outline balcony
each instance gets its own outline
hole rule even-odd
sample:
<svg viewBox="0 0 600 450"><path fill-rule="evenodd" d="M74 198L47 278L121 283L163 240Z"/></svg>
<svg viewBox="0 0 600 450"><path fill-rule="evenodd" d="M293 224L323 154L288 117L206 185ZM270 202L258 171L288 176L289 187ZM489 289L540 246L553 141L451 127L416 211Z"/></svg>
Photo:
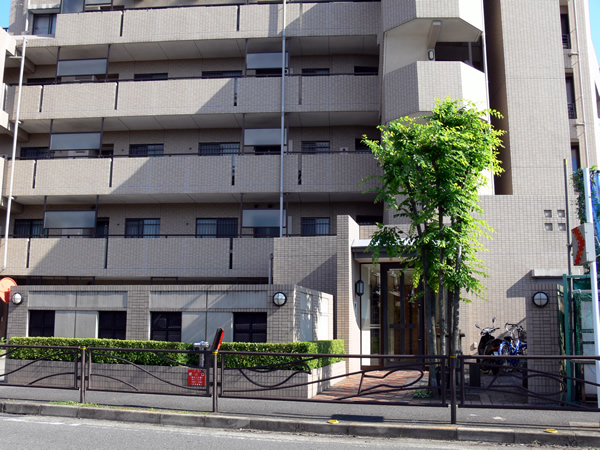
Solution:
<svg viewBox="0 0 600 450"><path fill-rule="evenodd" d="M385 100L383 121L388 122L404 116L415 116L423 114L432 110L435 104L435 99L443 99L448 96L457 99L467 99L477 104L480 109L484 109L488 107L487 103L485 74L461 62L440 62L420 61L396 70L386 75L383 82L384 88L383 96Z"/></svg>
<svg viewBox="0 0 600 450"><path fill-rule="evenodd" d="M245 154L239 155L201 156L189 154L134 158L122 157L84 159L16 160L13 194L21 204L43 204L45 196L62 197L55 201L90 202L97 195L105 199L110 196L109 202L161 202L215 201L215 196L220 194L219 201L238 202L241 194L265 194L279 192L279 178L280 156ZM375 185L375 180L359 187L361 179L380 173L377 164L371 153L336 153L312 154L292 153L286 154L284 164L284 191L300 196L326 192L333 198L358 194ZM8 193L11 161L5 163L4 178L4 196Z"/></svg>
<svg viewBox="0 0 600 450"><path fill-rule="evenodd" d="M146 60L150 57L160 59L177 58L181 59L243 56L244 39L279 37L282 31L283 17L281 4L223 5L145 9L129 9L118 11L100 11L57 15L55 37L40 37L28 41L28 58L36 64L51 64L52 52L48 52L48 47L86 45L112 44L111 57L113 61ZM337 2L299 4L290 2L287 7L287 35L291 37L310 37L320 50L330 45L343 48L360 48L366 44L376 49L376 37L379 31L380 6L378 2L357 3ZM318 43L313 38L323 37Z"/></svg>
<svg viewBox="0 0 600 450"><path fill-rule="evenodd" d="M21 117L23 131L39 133L44 129L49 130L48 119L65 119L106 118L105 131L121 130L124 123L128 129L155 129L157 120L164 128L170 128L175 120L179 129L184 123L189 128L204 127L214 127L214 114L219 114L220 124L240 124L242 114L280 113L281 77L248 77L242 78L204 79L196 78L144 81L92 82L93 83L22 86ZM338 123L351 117L349 124L376 123L379 109L379 77L375 75L367 76L355 76L351 74L304 77L300 75L286 77L286 111L304 116L308 120L316 113L326 112ZM7 97L7 110L15 116L17 87L10 86ZM322 122L322 115L312 121Z"/></svg>
<svg viewBox="0 0 600 450"><path fill-rule="evenodd" d="M253 239L237 238L233 239L232 257L230 262L230 239L200 239L193 237L162 236L155 239L132 239L121 236L111 236L106 238L59 237L55 238L10 239L9 244L10 249L7 270L15 276L68 276L121 278L126 279L156 277L228 278L232 277L267 278L269 256L273 251L274 239Z"/></svg>

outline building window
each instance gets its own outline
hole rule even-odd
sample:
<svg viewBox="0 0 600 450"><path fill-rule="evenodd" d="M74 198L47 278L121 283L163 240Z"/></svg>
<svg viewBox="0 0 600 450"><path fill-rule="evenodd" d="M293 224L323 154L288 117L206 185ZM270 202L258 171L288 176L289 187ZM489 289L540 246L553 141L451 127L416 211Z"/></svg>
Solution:
<svg viewBox="0 0 600 450"><path fill-rule="evenodd" d="M54 337L55 315L55 311L33 310L29 310L29 336L32 337L36 336L39 337Z"/></svg>
<svg viewBox="0 0 600 450"><path fill-rule="evenodd" d="M354 74L357 75L377 75L378 73L378 67L374 66L354 66Z"/></svg>
<svg viewBox="0 0 600 450"><path fill-rule="evenodd" d="M160 235L160 219L126 219L125 226L125 237L136 238L158 238Z"/></svg>
<svg viewBox="0 0 600 450"><path fill-rule="evenodd" d="M256 155L277 155L281 153L281 146L279 145L256 145L255 144L254 149Z"/></svg>
<svg viewBox="0 0 600 450"><path fill-rule="evenodd" d="M330 141L302 141L302 153L326 153L330 151Z"/></svg>
<svg viewBox="0 0 600 450"><path fill-rule="evenodd" d="M562 38L563 48L566 49L571 49L570 36L569 18L568 14L561 14L561 26Z"/></svg>
<svg viewBox="0 0 600 450"><path fill-rule="evenodd" d="M305 68L307 69L302 69L302 76L307 76L328 75L331 71L327 68Z"/></svg>
<svg viewBox="0 0 600 450"><path fill-rule="evenodd" d="M197 219L196 224L196 237L201 238L232 238L237 237L238 229L238 222L237 218L224 218L220 219Z"/></svg>
<svg viewBox="0 0 600 450"><path fill-rule="evenodd" d="M134 74L134 81L145 81L160 80L164 80L168 79L168 73L146 73L142 74Z"/></svg>
<svg viewBox="0 0 600 450"><path fill-rule="evenodd" d="M355 141L355 151L358 152L371 152L371 149L363 142L363 138L356 138Z"/></svg>
<svg viewBox="0 0 600 450"><path fill-rule="evenodd" d="M101 238L108 237L109 233L109 219L107 218L98 218L96 222L95 232L95 236L99 238Z"/></svg>
<svg viewBox="0 0 600 450"><path fill-rule="evenodd" d="M255 75L258 77L274 77L281 76L282 72L281 68L262 68L258 69L255 69Z"/></svg>
<svg viewBox="0 0 600 450"><path fill-rule="evenodd" d="M118 339L122 340L126 339L126 311L99 311L99 319L98 338L103 339Z"/></svg>
<svg viewBox="0 0 600 450"><path fill-rule="evenodd" d="M233 143L199 143L199 155L218 155L235 154L239 154L240 150L240 142L235 142Z"/></svg>
<svg viewBox="0 0 600 450"><path fill-rule="evenodd" d="M131 144L129 150L129 156L136 157L161 156L163 155L164 151L164 144Z"/></svg>
<svg viewBox="0 0 600 450"><path fill-rule="evenodd" d="M277 209L243 209L242 232L245 235L250 235L257 238L279 237L280 231L279 223L280 225L280 211ZM285 209L283 212L283 233L286 234L287 220Z"/></svg>
<svg viewBox="0 0 600 450"><path fill-rule="evenodd" d="M369 225L375 225L378 223L383 223L383 216L379 215L357 215L356 217L356 221L358 225L362 226Z"/></svg>
<svg viewBox="0 0 600 450"><path fill-rule="evenodd" d="M573 172L577 171L581 167L580 164L580 159L579 146L576 144L572 144L571 147L571 154L572 170Z"/></svg>
<svg viewBox="0 0 600 450"><path fill-rule="evenodd" d="M205 78L237 78L242 77L242 71L203 71L202 73L202 77Z"/></svg>
<svg viewBox="0 0 600 450"><path fill-rule="evenodd" d="M24 147L20 149L20 159L26 160L41 159L46 159L50 157L49 147Z"/></svg>
<svg viewBox="0 0 600 450"><path fill-rule="evenodd" d="M330 218L302 218L301 227L301 232L303 236L329 235L330 229Z"/></svg>
<svg viewBox="0 0 600 450"><path fill-rule="evenodd" d="M151 312L151 334L150 339L157 341L181 342L182 314L181 312Z"/></svg>
<svg viewBox="0 0 600 450"><path fill-rule="evenodd" d="M55 34L56 24L56 14L35 14L33 20L33 27L32 34L40 36L52 36Z"/></svg>
<svg viewBox="0 0 600 450"><path fill-rule="evenodd" d="M14 225L13 236L19 238L33 238L47 236L48 231L43 228L43 219L15 219Z"/></svg>
<svg viewBox="0 0 600 450"><path fill-rule="evenodd" d="M575 97L575 91L573 77L569 76L570 77L566 77L567 100L568 112L568 119L576 119L577 115Z"/></svg>
<svg viewBox="0 0 600 450"><path fill-rule="evenodd" d="M267 342L267 313L244 313L236 312L234 315L234 333L233 342L253 342L260 343Z"/></svg>

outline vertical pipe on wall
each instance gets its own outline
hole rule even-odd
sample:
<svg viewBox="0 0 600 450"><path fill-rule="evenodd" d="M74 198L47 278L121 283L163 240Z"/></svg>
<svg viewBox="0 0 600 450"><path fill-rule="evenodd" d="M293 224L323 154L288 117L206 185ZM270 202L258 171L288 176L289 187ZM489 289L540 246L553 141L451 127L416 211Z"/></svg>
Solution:
<svg viewBox="0 0 600 450"><path fill-rule="evenodd" d="M21 103L23 78L24 72L26 49L27 40L23 38L23 45L21 53L21 62L19 80L17 102L15 121L13 140L12 154L10 180L8 200L6 215L4 243L4 256L2 269L0 271L1 272L5 270L7 265L9 228L10 222L10 217L13 197L14 177L15 165L17 142L19 129L20 109Z"/></svg>

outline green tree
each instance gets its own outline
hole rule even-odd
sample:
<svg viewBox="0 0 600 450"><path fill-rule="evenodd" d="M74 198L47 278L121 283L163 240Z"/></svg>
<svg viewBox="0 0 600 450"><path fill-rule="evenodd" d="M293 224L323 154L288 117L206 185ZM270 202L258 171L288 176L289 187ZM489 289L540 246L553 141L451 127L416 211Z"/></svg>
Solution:
<svg viewBox="0 0 600 450"><path fill-rule="evenodd" d="M429 354L457 354L458 346L459 308L462 291L481 298L484 290L480 280L487 275L477 253L483 250L481 239L488 236L491 230L481 218L482 212L479 202L478 190L489 183L489 175L501 174L500 162L497 158L503 132L495 129L487 120L490 116L501 117L498 112L491 110L479 110L470 102L447 99L443 101L438 100L431 114L416 118L404 117L379 128L382 134L381 141L365 140L384 172L379 178L380 187L376 189L376 201L383 201L395 217L403 218L409 225L404 228L380 225L372 238L370 246L376 264L383 249L390 257L401 257L407 268L414 269L414 285L422 281ZM449 352L444 338L438 348L436 329L438 323L442 337L450 330L451 342Z"/></svg>

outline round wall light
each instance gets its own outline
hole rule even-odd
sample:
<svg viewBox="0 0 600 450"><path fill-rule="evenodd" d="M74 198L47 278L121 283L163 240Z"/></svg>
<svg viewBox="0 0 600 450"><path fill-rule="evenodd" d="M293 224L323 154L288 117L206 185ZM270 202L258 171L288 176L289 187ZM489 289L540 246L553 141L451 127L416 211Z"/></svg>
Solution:
<svg viewBox="0 0 600 450"><path fill-rule="evenodd" d="M278 292L273 295L273 303L277 306L282 306L286 303L287 299L287 298L285 294L281 292Z"/></svg>
<svg viewBox="0 0 600 450"><path fill-rule="evenodd" d="M21 304L22 300L22 296L20 293L16 293L12 296L12 300L15 305L17 305Z"/></svg>
<svg viewBox="0 0 600 450"><path fill-rule="evenodd" d="M549 298L547 294L543 292L538 292L533 295L532 300L534 304L538 307L542 308L546 306L549 302Z"/></svg>

